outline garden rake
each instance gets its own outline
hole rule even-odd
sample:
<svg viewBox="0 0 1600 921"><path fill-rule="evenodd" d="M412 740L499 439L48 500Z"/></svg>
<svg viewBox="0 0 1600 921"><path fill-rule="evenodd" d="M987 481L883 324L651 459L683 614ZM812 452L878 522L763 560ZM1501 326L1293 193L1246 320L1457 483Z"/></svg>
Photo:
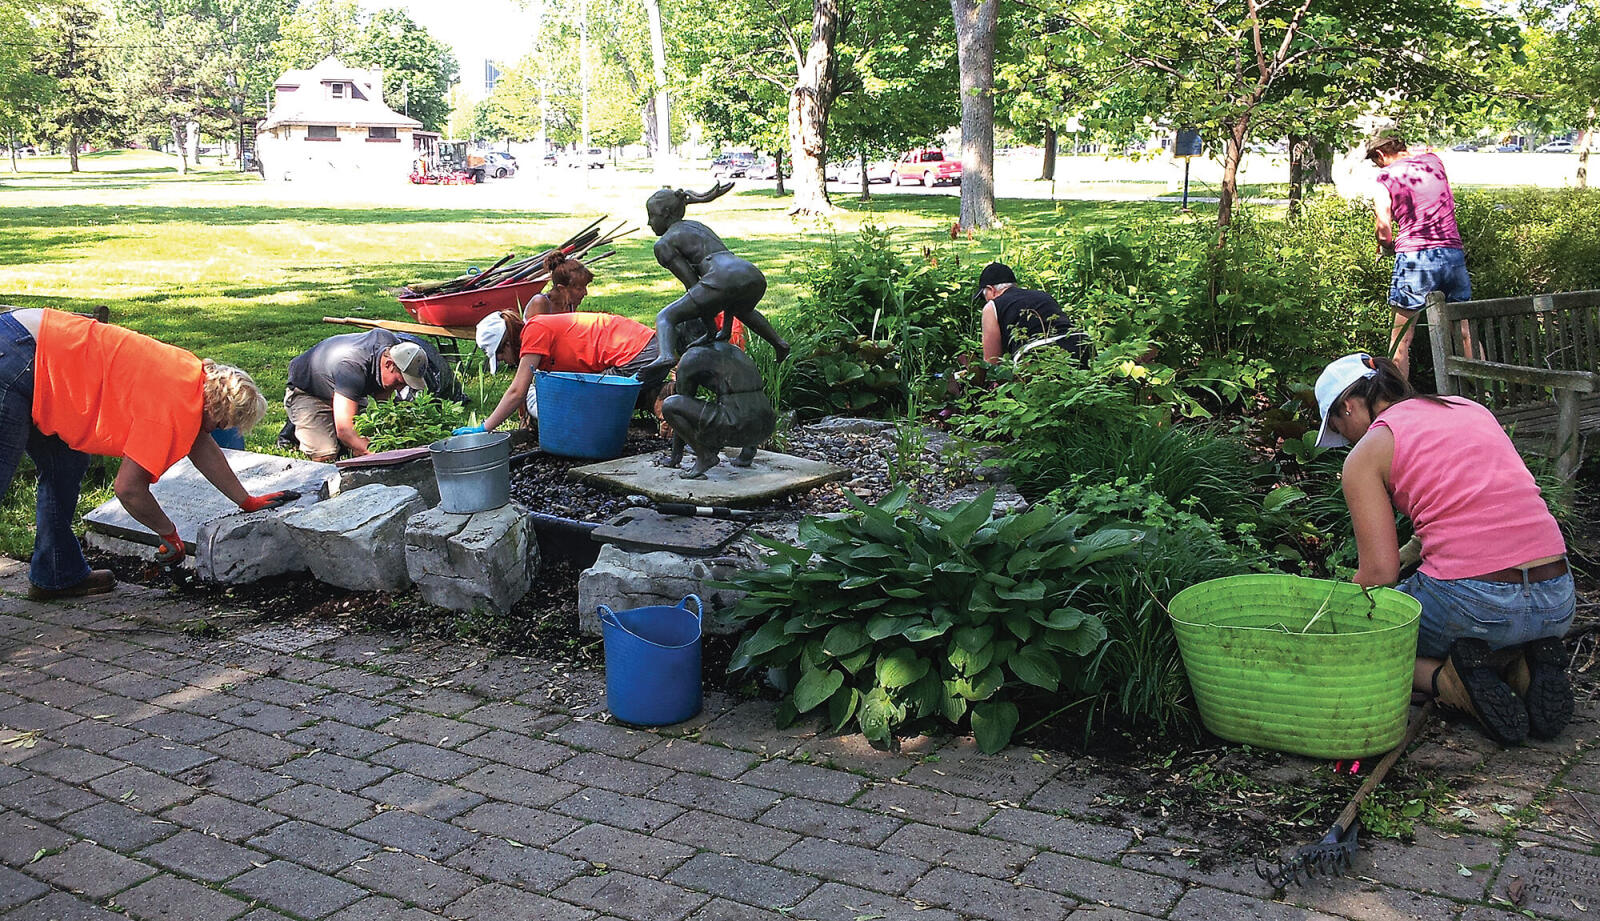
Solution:
<svg viewBox="0 0 1600 921"><path fill-rule="evenodd" d="M1430 699L1411 723L1397 747L1385 755L1321 840L1301 847L1290 858L1276 857L1276 866L1256 864L1256 873L1275 889L1284 889L1291 882L1304 886L1314 877L1340 876L1349 869L1359 845L1359 808L1361 803L1379 784L1392 766L1403 756L1435 711L1436 702Z"/></svg>

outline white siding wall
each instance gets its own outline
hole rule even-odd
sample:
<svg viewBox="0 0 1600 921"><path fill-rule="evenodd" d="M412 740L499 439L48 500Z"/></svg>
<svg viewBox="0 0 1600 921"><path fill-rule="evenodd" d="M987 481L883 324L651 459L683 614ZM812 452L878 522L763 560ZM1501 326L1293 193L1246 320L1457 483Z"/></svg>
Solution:
<svg viewBox="0 0 1600 921"><path fill-rule="evenodd" d="M369 140L367 127L337 126L337 140L309 139L307 125L281 125L258 135L257 145L266 179L274 181L313 182L334 180L342 182L406 182L413 159L412 128L396 128L396 140Z"/></svg>

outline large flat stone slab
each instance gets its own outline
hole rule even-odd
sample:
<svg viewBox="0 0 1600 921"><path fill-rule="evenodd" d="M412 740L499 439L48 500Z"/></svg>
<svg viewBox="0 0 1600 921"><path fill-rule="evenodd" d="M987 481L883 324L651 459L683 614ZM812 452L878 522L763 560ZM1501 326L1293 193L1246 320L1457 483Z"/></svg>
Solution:
<svg viewBox="0 0 1600 921"><path fill-rule="evenodd" d="M334 496L313 506L284 515L283 521L314 576L320 581L351 590L397 592L412 584L406 570L405 533L407 520L427 507L415 489L403 486L386 486L373 484Z"/></svg>
<svg viewBox="0 0 1600 921"><path fill-rule="evenodd" d="M188 543L197 542L201 525L216 518L240 513L239 508L199 473L187 458L169 470L150 490L176 527L179 536ZM335 471L335 466L302 459L225 449L223 453L244 487L254 496L293 488L303 495L291 508L308 505L317 501L327 481ZM124 510L119 501L114 498L84 516L86 527L108 535L137 541L154 535Z"/></svg>
<svg viewBox="0 0 1600 921"><path fill-rule="evenodd" d="M656 465L659 454L639 455L573 468L568 473L573 478L620 492L646 496L655 501L739 507L808 490L832 481L848 478L850 472L836 465L763 450L757 454L750 468L733 467L728 461L738 451L724 452L724 462L708 472L705 479L685 479L681 476L690 462L686 456L684 468L677 469Z"/></svg>

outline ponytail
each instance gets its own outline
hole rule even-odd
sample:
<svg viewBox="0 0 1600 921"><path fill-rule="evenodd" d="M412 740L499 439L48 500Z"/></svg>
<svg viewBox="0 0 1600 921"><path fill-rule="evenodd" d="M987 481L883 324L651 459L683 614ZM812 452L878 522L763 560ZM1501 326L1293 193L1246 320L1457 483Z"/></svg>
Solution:
<svg viewBox="0 0 1600 921"><path fill-rule="evenodd" d="M1341 395L1339 402L1349 398L1359 399L1366 407L1370 417L1377 417L1376 405L1380 402L1394 404L1413 399L1421 399L1448 407L1452 404L1439 396L1420 394L1413 388L1396 363L1391 358L1369 356L1362 362L1377 373L1356 381Z"/></svg>

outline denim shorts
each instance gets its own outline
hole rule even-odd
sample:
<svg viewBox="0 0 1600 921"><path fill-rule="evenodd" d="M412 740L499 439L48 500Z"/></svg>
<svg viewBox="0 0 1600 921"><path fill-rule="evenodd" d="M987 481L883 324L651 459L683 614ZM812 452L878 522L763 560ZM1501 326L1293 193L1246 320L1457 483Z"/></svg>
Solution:
<svg viewBox="0 0 1600 921"><path fill-rule="evenodd" d="M1423 308L1426 295L1434 291L1443 291L1447 301L1454 302L1471 300L1472 295L1470 279L1466 269L1463 250L1442 247L1397 253L1389 295L1389 304L1397 309L1416 310Z"/></svg>
<svg viewBox="0 0 1600 921"><path fill-rule="evenodd" d="M1442 658L1457 638L1476 638L1485 640L1492 650L1516 646L1538 639L1563 636L1570 628L1575 610L1575 589L1571 573L1535 583L1505 583L1472 579L1439 580L1418 571L1396 587L1420 601L1422 607L1417 654L1422 657Z"/></svg>

